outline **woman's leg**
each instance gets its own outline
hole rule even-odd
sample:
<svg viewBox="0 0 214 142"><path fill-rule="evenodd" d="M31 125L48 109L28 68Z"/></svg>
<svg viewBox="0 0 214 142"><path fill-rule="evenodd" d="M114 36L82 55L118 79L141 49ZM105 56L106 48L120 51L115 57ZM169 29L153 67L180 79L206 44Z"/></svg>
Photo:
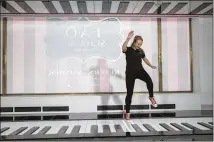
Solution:
<svg viewBox="0 0 214 142"><path fill-rule="evenodd" d="M134 73L126 73L126 82L127 94L125 99L126 107L126 113L130 113L130 107L132 99L134 87L135 81L135 77Z"/></svg>
<svg viewBox="0 0 214 142"><path fill-rule="evenodd" d="M136 77L141 80L145 82L146 82L147 88L149 92L149 98L151 102L154 107L157 107L157 104L153 94L153 83L151 78L147 72L143 69L138 71L136 75L138 75Z"/></svg>
<svg viewBox="0 0 214 142"><path fill-rule="evenodd" d="M147 88L149 92L149 97L151 97L149 98L154 97L153 92L153 83L151 78L147 72L143 69L141 71L140 69L138 73L137 71L137 78L145 82L147 86Z"/></svg>

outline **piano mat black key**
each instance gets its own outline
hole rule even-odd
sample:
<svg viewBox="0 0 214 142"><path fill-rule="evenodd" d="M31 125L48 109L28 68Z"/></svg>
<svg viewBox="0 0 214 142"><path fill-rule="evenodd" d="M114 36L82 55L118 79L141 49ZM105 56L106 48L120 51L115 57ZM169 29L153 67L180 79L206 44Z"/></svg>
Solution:
<svg viewBox="0 0 214 142"><path fill-rule="evenodd" d="M21 127L19 128L10 134L8 135L17 135L24 131L24 130L28 128L29 127Z"/></svg>
<svg viewBox="0 0 214 142"><path fill-rule="evenodd" d="M210 125L203 122L199 122L196 124L202 125L204 127L208 128L212 130L213 128L214 127Z"/></svg>
<svg viewBox="0 0 214 142"><path fill-rule="evenodd" d="M37 133L37 135L43 135L47 133L51 127L52 126L45 126L44 128Z"/></svg>
<svg viewBox="0 0 214 142"><path fill-rule="evenodd" d="M116 131L116 133L112 133L112 135L117 136L126 136L126 134L123 130L121 126L122 125L117 124L115 125L114 126L114 127Z"/></svg>
<svg viewBox="0 0 214 142"><path fill-rule="evenodd" d="M133 128L134 128L137 133L142 133L144 131L136 124L131 124Z"/></svg>
<svg viewBox="0 0 214 142"><path fill-rule="evenodd" d="M101 133L101 136L110 136L111 135L111 131L109 125L103 125L103 133Z"/></svg>
<svg viewBox="0 0 214 142"><path fill-rule="evenodd" d="M114 125L116 132L120 133L123 132L124 132L121 126L117 124L115 125Z"/></svg>
<svg viewBox="0 0 214 142"><path fill-rule="evenodd" d="M173 126L178 129L179 129L181 134L192 134L192 130L189 130L182 126L176 123L171 123L169 124Z"/></svg>
<svg viewBox="0 0 214 142"><path fill-rule="evenodd" d="M158 124L167 130L168 131L162 131L163 135L175 135L181 133L181 131L177 131L168 125L169 124L163 123Z"/></svg>
<svg viewBox="0 0 214 142"><path fill-rule="evenodd" d="M71 137L80 137L81 134L79 133L81 126L79 125L75 125L72 130L70 134Z"/></svg>
<svg viewBox="0 0 214 142"><path fill-rule="evenodd" d="M92 125L91 128L91 132L90 133L94 134L98 134L98 126L96 125Z"/></svg>
<svg viewBox="0 0 214 142"><path fill-rule="evenodd" d="M156 135L160 133L149 124L142 124L148 131L154 133L154 135Z"/></svg>
<svg viewBox="0 0 214 142"><path fill-rule="evenodd" d="M23 134L25 136L33 134L34 132L40 128L41 127L33 127L31 128L26 132Z"/></svg>
<svg viewBox="0 0 214 142"><path fill-rule="evenodd" d="M85 133L85 135L83 136L88 137L99 137L98 128L98 126L96 125L91 125L90 133Z"/></svg>
<svg viewBox="0 0 214 142"><path fill-rule="evenodd" d="M193 130L193 134L211 134L212 132L211 131L213 130L203 130L196 127L188 123L180 123L183 125Z"/></svg>
<svg viewBox="0 0 214 142"><path fill-rule="evenodd" d="M66 132L69 127L67 126L62 126L58 132L56 133L60 135L67 133Z"/></svg>
<svg viewBox="0 0 214 142"><path fill-rule="evenodd" d="M153 135L157 135L156 131L155 133L154 133L150 131L144 131L137 125L139 124L131 124L134 129L136 132L131 132L131 134L129 135L134 136L146 136Z"/></svg>
<svg viewBox="0 0 214 142"><path fill-rule="evenodd" d="M10 127L3 127L5 128L1 128L0 134L10 129Z"/></svg>

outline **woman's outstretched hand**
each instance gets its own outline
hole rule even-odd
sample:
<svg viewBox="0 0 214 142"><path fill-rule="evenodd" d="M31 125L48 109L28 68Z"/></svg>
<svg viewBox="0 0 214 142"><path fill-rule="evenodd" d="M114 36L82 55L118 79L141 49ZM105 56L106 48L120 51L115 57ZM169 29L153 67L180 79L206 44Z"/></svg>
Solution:
<svg viewBox="0 0 214 142"><path fill-rule="evenodd" d="M123 44L122 48L122 52L125 53L127 51L127 47L129 40L133 37L134 33L134 31L131 31L131 33L130 31L126 40Z"/></svg>
<svg viewBox="0 0 214 142"><path fill-rule="evenodd" d="M129 32L127 39L130 40L134 35L134 31L130 31L132 32Z"/></svg>
<svg viewBox="0 0 214 142"><path fill-rule="evenodd" d="M156 66L151 66L152 69L156 69Z"/></svg>

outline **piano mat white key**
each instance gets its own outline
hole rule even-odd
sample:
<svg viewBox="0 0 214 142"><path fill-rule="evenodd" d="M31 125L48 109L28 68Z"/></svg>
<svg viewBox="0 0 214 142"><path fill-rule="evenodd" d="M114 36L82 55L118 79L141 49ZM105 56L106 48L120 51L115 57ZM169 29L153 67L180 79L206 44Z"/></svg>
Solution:
<svg viewBox="0 0 214 142"><path fill-rule="evenodd" d="M129 121L126 120L124 120L122 121L124 125L125 125L127 130L129 131L127 132L136 132L134 128L133 129L132 124L134 124L132 120L127 120Z"/></svg>
<svg viewBox="0 0 214 142"><path fill-rule="evenodd" d="M114 126L116 125L113 124L108 124L110 128L110 131L113 133L117 132L116 131Z"/></svg>
<svg viewBox="0 0 214 142"><path fill-rule="evenodd" d="M182 122L193 122L191 121L200 122L207 122L212 121L212 118L210 117L199 117L201 118L197 117L199 118L163 118L153 119L155 118L149 119L139 119L143 122L157 122L162 123L166 122L166 121L171 123Z"/></svg>
<svg viewBox="0 0 214 142"><path fill-rule="evenodd" d="M105 125L107 120L97 120L97 124L101 125Z"/></svg>
<svg viewBox="0 0 214 142"><path fill-rule="evenodd" d="M30 123L22 122L1 122L1 128L6 127L19 127L23 126L27 124L28 124Z"/></svg>
<svg viewBox="0 0 214 142"><path fill-rule="evenodd" d="M85 133L91 133L91 129L92 125L97 125L97 121L95 120L91 120L89 121L88 122L86 128L86 129Z"/></svg>
<svg viewBox="0 0 214 142"><path fill-rule="evenodd" d="M114 120L106 120L106 122L104 123L109 124L114 124Z"/></svg>
<svg viewBox="0 0 214 142"><path fill-rule="evenodd" d="M106 120L97 120L98 129L98 133L103 133L103 125L106 125Z"/></svg>
<svg viewBox="0 0 214 142"><path fill-rule="evenodd" d="M130 124L126 122L125 122L125 120L114 120L115 125L120 125L124 132L132 132L135 131L134 128L132 128L132 126L130 126ZM127 123L127 124L126 123ZM127 125L128 124L128 125Z"/></svg>
<svg viewBox="0 0 214 142"><path fill-rule="evenodd" d="M207 122L212 121L212 117L200 117L196 118L167 118L153 119L147 119L149 120L153 121L151 120L159 121L159 123L161 123L165 121L167 121L171 123L182 122L194 122L192 121L197 122Z"/></svg>
<svg viewBox="0 0 214 142"><path fill-rule="evenodd" d="M7 127L11 127L15 125L18 125L18 123L16 124L12 122L1 122L0 128L1 127L2 128Z"/></svg>
<svg viewBox="0 0 214 142"><path fill-rule="evenodd" d="M114 125L115 125L113 120L106 120L106 125L109 125L110 129L110 130L112 133L116 132Z"/></svg>
<svg viewBox="0 0 214 142"><path fill-rule="evenodd" d="M134 124L133 120L125 120L123 121L127 123L125 124Z"/></svg>
<svg viewBox="0 0 214 142"><path fill-rule="evenodd" d="M79 133L85 133L86 129L87 123L88 120L79 120L78 123L79 126L80 124L80 128Z"/></svg>

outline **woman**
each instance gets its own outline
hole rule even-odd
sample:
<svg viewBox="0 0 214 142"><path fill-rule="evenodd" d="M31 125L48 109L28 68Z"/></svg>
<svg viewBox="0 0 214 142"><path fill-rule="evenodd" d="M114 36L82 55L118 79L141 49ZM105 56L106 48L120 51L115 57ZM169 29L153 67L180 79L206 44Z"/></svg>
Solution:
<svg viewBox="0 0 214 142"><path fill-rule="evenodd" d="M142 37L140 36L135 36L134 39L133 44L132 42L131 47L127 47L127 45L130 39L133 37L134 33L132 30L128 35L128 36L122 47L122 51L126 54L126 82L127 94L125 99L126 107L126 113L125 117L127 121L128 120L130 119L130 107L132 99L133 92L135 81L135 79L139 79L145 82L147 86L147 88L149 92L149 98L151 102L154 107L157 107L157 104L153 95L153 84L152 80L147 72L143 68L141 59L143 59L145 63L153 69L156 69L156 67L151 65L147 58L146 57L144 52L141 48L143 41Z"/></svg>

